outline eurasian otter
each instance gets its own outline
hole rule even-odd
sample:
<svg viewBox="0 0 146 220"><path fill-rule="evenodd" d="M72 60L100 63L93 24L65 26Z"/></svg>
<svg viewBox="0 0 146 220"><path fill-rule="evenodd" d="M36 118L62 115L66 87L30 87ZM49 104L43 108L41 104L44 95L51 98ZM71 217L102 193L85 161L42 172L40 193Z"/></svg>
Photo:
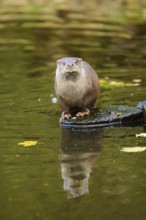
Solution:
<svg viewBox="0 0 146 220"><path fill-rule="evenodd" d="M63 119L67 119L73 116L81 117L82 116L89 115L90 111L90 110L95 104L100 92L100 86L99 79L96 73L92 67L86 62L81 59L82 58L70 57L66 57L58 60L57 61L56 75L55 84L55 88L58 100L58 102L62 111L61 120Z"/></svg>

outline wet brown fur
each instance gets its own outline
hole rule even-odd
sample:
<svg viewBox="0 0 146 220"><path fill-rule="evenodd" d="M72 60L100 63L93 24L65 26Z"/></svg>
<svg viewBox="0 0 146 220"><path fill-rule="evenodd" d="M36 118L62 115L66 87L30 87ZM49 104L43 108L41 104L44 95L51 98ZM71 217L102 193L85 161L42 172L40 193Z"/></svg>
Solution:
<svg viewBox="0 0 146 220"><path fill-rule="evenodd" d="M85 112L86 109L90 110L95 104L100 92L100 86L99 79L96 73L92 67L86 62L81 59L82 58L66 57L68 58L63 58L59 60L58 60L57 64L56 75L55 84L55 88L58 100L58 102L62 111L68 113L73 116L75 115L79 112Z"/></svg>

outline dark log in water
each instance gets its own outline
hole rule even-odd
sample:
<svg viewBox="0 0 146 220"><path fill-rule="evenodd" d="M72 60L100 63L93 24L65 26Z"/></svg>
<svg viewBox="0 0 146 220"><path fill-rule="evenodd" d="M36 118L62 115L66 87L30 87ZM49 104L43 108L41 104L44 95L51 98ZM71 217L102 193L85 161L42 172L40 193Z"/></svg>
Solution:
<svg viewBox="0 0 146 220"><path fill-rule="evenodd" d="M89 117L80 118L74 117L72 119L66 120L62 120L61 122L61 126L65 128L83 129L88 128L93 128L122 126L128 126L143 125L146 121L146 101L141 101L143 102L139 102L137 106L135 107L112 105L99 110L98 109L94 109L91 113Z"/></svg>

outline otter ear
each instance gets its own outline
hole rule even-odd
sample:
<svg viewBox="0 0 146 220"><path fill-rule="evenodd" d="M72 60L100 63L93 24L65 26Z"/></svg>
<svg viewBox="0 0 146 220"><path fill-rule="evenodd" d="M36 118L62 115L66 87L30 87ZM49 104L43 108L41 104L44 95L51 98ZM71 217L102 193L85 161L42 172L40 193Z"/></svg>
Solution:
<svg viewBox="0 0 146 220"><path fill-rule="evenodd" d="M79 64L82 62L82 58L77 58L76 62L74 63Z"/></svg>
<svg viewBox="0 0 146 220"><path fill-rule="evenodd" d="M55 61L58 63L56 64L60 64L60 60Z"/></svg>

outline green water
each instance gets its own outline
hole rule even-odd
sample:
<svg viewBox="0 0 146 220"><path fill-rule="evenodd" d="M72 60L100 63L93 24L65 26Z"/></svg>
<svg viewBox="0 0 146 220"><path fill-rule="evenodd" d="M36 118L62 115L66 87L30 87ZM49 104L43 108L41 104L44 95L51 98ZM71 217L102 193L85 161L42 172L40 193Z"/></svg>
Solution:
<svg viewBox="0 0 146 220"><path fill-rule="evenodd" d="M146 100L146 52L145 48L146 40L146 29L145 18L142 14L142 9L123 12L118 13L112 17L91 17L79 11L58 10L55 15L44 14L37 12L21 11L3 7L0 11L0 122L0 206L0 219L9 220L31 220L35 219L46 220L68 219L73 220L83 219L87 220L91 219L104 220L110 219L114 220L144 220L146 215L145 205L146 201L146 160L146 152L134 153L122 152L123 147L146 147L146 138L136 138L136 135L144 131L144 127L106 128L90 132L75 132L66 129L62 129L59 125L60 110L57 104L52 102L55 98L54 83L56 60L64 56L74 56L81 57L93 66L102 80L122 82L122 86L108 86L103 83L101 87L101 96L97 106L104 106L112 104L135 106L139 101ZM18 144L27 141L37 141L34 146L26 147ZM135 78L140 80L139 86L133 85ZM127 12L131 13L129 17Z"/></svg>

